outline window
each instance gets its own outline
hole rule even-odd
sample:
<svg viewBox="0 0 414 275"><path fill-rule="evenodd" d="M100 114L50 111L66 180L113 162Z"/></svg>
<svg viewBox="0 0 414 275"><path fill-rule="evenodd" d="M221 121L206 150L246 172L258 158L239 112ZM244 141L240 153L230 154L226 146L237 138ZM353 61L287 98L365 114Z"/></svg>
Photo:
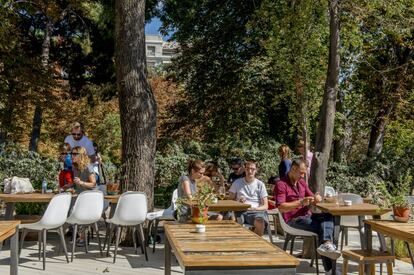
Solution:
<svg viewBox="0 0 414 275"><path fill-rule="evenodd" d="M147 46L147 55L150 56L155 56L155 46Z"/></svg>

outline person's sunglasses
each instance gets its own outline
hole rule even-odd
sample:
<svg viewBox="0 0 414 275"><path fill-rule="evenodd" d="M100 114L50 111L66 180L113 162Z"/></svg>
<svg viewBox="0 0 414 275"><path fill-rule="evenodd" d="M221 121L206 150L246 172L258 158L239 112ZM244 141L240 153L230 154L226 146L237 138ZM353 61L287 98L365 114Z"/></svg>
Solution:
<svg viewBox="0 0 414 275"><path fill-rule="evenodd" d="M81 136L83 134L79 133L73 133L70 135L75 136Z"/></svg>
<svg viewBox="0 0 414 275"><path fill-rule="evenodd" d="M240 167L238 168L232 168L233 171L237 171L241 168Z"/></svg>
<svg viewBox="0 0 414 275"><path fill-rule="evenodd" d="M75 155L76 156L81 154L79 153L71 153L71 155Z"/></svg>

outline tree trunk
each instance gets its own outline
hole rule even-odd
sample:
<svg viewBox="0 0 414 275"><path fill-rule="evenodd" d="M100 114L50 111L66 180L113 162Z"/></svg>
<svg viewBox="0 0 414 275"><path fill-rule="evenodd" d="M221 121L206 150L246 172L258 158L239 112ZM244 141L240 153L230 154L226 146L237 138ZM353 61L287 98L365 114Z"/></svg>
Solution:
<svg viewBox="0 0 414 275"><path fill-rule="evenodd" d="M147 196L149 209L153 208L153 198L156 138L156 116L157 108L154 96L147 80L147 76L145 52L145 35L144 31L145 1L141 0L115 0L115 7L116 14L115 23L115 53L117 88L119 95L119 100L122 135L122 170L121 187L123 191L134 190L145 192Z"/></svg>
<svg viewBox="0 0 414 275"><path fill-rule="evenodd" d="M29 145L29 150L32 151L37 152L38 143L39 143L41 127L42 123L42 113L43 111L40 105L36 105L36 107L34 113L32 129L31 137Z"/></svg>
<svg viewBox="0 0 414 275"><path fill-rule="evenodd" d="M33 120L31 136L29 144L29 150L37 152L38 145L40 138L42 122L42 115L43 111L41 103L39 96L36 105ZM50 53L49 55L50 49L50 41L52 29L53 25L51 21L46 22L45 34L44 39L42 45L42 49L41 60L44 71L47 72L48 70L49 61Z"/></svg>
<svg viewBox="0 0 414 275"><path fill-rule="evenodd" d="M329 0L330 26L330 35L329 58L327 76L323 101L320 112L315 151L312 162L311 170L310 185L313 190L323 194L326 178L327 171L333 136L336 106L336 102L339 79L339 67L340 63L339 48L339 27L338 0Z"/></svg>
<svg viewBox="0 0 414 275"><path fill-rule="evenodd" d="M333 154L333 160L338 163L342 162L345 142L343 136L339 136L334 140L333 147L334 145ZM336 105L336 109L338 113L342 113L344 112L343 107L343 99L344 95L340 92L338 94L338 100ZM343 131L346 126L344 120L340 120L340 125L336 125L339 127L343 127Z"/></svg>
<svg viewBox="0 0 414 275"><path fill-rule="evenodd" d="M388 118L393 109L391 104L387 104L389 105L385 107L381 109L380 109L376 116L373 124L371 128L370 136L367 155L369 157L374 157L378 156L381 152L383 147L384 138L386 125Z"/></svg>

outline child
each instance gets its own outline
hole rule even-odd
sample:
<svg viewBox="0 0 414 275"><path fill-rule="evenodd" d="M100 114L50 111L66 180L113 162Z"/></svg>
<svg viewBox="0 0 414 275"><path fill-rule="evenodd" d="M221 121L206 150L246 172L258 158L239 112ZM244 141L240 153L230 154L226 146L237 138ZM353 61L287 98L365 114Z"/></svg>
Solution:
<svg viewBox="0 0 414 275"><path fill-rule="evenodd" d="M69 144L65 143L61 146L60 150L61 149L59 160L61 162L63 162L63 170L60 171L59 176L59 187L65 190L73 187L73 178L72 163L71 148Z"/></svg>

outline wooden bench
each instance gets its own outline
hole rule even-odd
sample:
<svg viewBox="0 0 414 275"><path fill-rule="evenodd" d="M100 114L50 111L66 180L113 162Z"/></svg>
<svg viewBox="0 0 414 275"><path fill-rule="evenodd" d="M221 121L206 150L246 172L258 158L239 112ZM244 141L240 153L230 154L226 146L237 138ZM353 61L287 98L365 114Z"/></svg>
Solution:
<svg viewBox="0 0 414 275"><path fill-rule="evenodd" d="M386 252L382 252L373 250L372 251L364 250L342 250L343 263L343 274L346 275L348 271L348 260L352 260L358 262L359 266L359 275L363 275L365 271L365 264L369 264L371 267L371 275L375 275L375 263L386 263L387 267L387 274L392 275L393 273L392 264L396 257Z"/></svg>

